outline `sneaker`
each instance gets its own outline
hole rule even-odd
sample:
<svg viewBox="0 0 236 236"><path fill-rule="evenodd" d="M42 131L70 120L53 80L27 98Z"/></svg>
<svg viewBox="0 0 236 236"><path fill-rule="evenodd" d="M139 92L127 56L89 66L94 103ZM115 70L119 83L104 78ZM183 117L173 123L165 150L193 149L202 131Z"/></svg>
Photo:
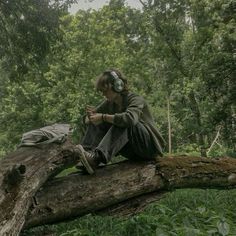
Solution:
<svg viewBox="0 0 236 236"><path fill-rule="evenodd" d="M81 163L82 163L86 170L90 175L94 174L96 167L97 169L98 164L95 162L94 155L93 153L90 153L84 150L83 146L79 144L79 145L76 146L76 148L79 154Z"/></svg>

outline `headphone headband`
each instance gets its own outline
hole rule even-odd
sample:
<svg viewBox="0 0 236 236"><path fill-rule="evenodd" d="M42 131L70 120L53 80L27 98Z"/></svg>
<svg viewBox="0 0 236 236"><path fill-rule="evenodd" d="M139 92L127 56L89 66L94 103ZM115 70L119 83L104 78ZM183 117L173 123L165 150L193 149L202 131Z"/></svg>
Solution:
<svg viewBox="0 0 236 236"><path fill-rule="evenodd" d="M110 73L114 79L115 78L117 80L119 80L120 79L116 72L115 71L111 71Z"/></svg>

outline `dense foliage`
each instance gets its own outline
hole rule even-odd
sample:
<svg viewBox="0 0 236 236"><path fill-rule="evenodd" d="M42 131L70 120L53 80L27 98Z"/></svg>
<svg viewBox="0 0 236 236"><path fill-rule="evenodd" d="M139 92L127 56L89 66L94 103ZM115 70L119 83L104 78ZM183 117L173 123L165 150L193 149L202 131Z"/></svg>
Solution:
<svg viewBox="0 0 236 236"><path fill-rule="evenodd" d="M218 139L209 155L225 155L235 152L236 135L236 115L235 110L236 92L235 48L236 42L235 2L231 0L218 0L214 1L202 0L174 0L142 1L144 9L140 10L129 8L123 0L111 0L109 4L97 11L91 10L84 11L80 10L73 16L67 13L67 6L73 1L53 1L45 0L35 1L31 0L11 1L3 0L0 4L0 27L1 31L0 40L0 100L0 149L1 155L14 148L19 141L21 134L26 131L56 122L64 122L71 123L80 133L81 117L86 104L96 105L102 97L93 90L93 83L96 77L105 69L112 67L120 68L128 78L132 90L141 94L149 101L158 127L169 142L169 152L194 152L205 155L219 130Z"/></svg>

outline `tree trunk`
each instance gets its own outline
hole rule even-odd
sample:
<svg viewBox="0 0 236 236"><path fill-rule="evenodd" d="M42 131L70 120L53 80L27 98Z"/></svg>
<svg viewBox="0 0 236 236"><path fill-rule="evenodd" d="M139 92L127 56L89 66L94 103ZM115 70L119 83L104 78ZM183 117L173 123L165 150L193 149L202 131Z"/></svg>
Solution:
<svg viewBox="0 0 236 236"><path fill-rule="evenodd" d="M32 198L40 187L46 182L46 180L60 172L63 168L68 167L76 163L76 155L68 151L62 151L65 149L71 148L72 144L68 141L62 145L53 144L39 148L40 147L22 147L9 155L0 161L0 235L3 236L7 235L12 236L19 235L20 231L25 223L25 218L32 202Z"/></svg>
<svg viewBox="0 0 236 236"><path fill-rule="evenodd" d="M169 156L171 155L172 151L172 134L171 125L170 110L170 96L168 96L167 99L167 112L168 128L168 146Z"/></svg>
<svg viewBox="0 0 236 236"><path fill-rule="evenodd" d="M157 162L141 163L126 162L99 168L94 176L84 175L76 173L67 177L51 179L42 187L47 180L65 168L74 165L77 161L78 156L74 152L73 146L69 141L62 145L51 144L42 148L27 147L21 148L0 161L0 235L3 236L7 235L14 236L19 234L25 222L25 227L33 226L48 223L52 223L105 208L132 198L145 194L174 188L193 187L231 187L236 185L236 159L227 158L218 160L214 159L181 157L169 158L162 158Z"/></svg>
<svg viewBox="0 0 236 236"><path fill-rule="evenodd" d="M236 159L227 158L219 159L212 159L192 157L177 157L173 158L162 158L157 162L143 163L125 162L100 168L97 171L94 176L83 175L76 173L66 177L53 179L46 183L40 191L35 195L33 204L30 209L25 227L29 227L56 222L106 208L113 205L138 196L149 193L164 191L176 188L189 188L193 187L204 188L227 188L236 186Z"/></svg>
<svg viewBox="0 0 236 236"><path fill-rule="evenodd" d="M198 134L197 134L199 138L199 143L201 156L206 157L207 157L206 148L204 137L204 136L202 132L203 128L202 127L202 118L198 103L196 99L194 91L192 90L189 94L189 98L191 106L191 109L195 117L198 128Z"/></svg>

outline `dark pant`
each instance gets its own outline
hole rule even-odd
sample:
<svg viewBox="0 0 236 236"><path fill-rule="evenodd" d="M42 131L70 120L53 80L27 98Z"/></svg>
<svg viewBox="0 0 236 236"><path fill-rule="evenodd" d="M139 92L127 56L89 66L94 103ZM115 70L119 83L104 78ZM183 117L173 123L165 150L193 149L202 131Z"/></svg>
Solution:
<svg viewBox="0 0 236 236"><path fill-rule="evenodd" d="M81 144L86 150L91 150L102 154L105 159L104 162L109 162L113 156L120 154L125 157L130 159L137 160L153 160L155 156L157 156L158 152L154 145L151 137L149 133L142 123L138 122L135 126L131 126L127 128L118 127L107 123L96 126L92 124L89 124L84 137L83 138Z"/></svg>

